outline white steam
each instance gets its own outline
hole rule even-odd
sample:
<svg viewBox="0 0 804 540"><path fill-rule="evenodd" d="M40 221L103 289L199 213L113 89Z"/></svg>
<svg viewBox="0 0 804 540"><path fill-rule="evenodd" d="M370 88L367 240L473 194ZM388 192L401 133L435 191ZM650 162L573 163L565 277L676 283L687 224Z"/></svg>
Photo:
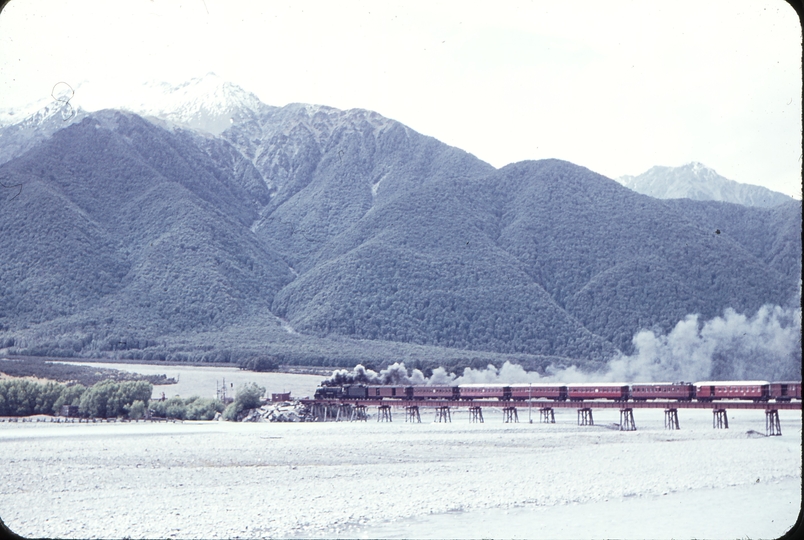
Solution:
<svg viewBox="0 0 804 540"><path fill-rule="evenodd" d="M697 314L685 316L667 335L648 330L639 331L632 340L636 351L633 355L620 355L611 360L599 372L584 372L574 366L567 368L547 367L545 375L527 371L519 365L506 362L499 368L489 364L485 369L465 368L460 376L447 372L442 366L434 369L431 378L426 378L420 370L414 369L409 373L404 363L396 363L378 373L359 364L352 370L338 370L322 384L329 385L347 384L440 385L558 382L626 382L724 380L801 380L801 308L792 309L765 305L751 318L727 308L723 316L701 323Z"/></svg>
<svg viewBox="0 0 804 540"><path fill-rule="evenodd" d="M706 379L732 379L801 380L801 308L791 309L765 305L751 318L730 309L725 310L724 315L700 324L698 315L687 315L667 336L646 330L640 331L633 340L636 351L632 356L621 356L609 362L605 380L643 381L678 380L692 381Z"/></svg>

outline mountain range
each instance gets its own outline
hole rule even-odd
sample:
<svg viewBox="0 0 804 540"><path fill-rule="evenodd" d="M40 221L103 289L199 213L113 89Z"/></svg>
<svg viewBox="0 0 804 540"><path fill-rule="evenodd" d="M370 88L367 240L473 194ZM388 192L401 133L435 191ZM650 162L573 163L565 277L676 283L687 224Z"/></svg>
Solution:
<svg viewBox="0 0 804 540"><path fill-rule="evenodd" d="M701 201L719 201L757 207L772 207L787 203L795 199L781 193L773 191L761 186L739 183L721 176L715 171L696 161L680 167L668 167L656 166L637 176L622 176L616 179L621 184L639 193L661 199L689 199Z"/></svg>
<svg viewBox="0 0 804 540"><path fill-rule="evenodd" d="M525 161L497 169L475 157L371 111L300 104L272 107L233 85L211 76L176 87L150 86L156 98L128 106L91 112L77 101L66 115L62 103L1 129L0 201L0 351L23 354L233 362L258 355L271 355L286 363L347 366L361 361L379 367L400 359L417 366L478 367L511 359L533 370L559 365L596 368L620 352L633 352L632 336L643 328L665 333L691 312L712 318L729 308L749 314L766 304L798 305L801 273L801 203L794 200L769 208L687 200L664 201L637 193L583 167L559 160Z"/></svg>

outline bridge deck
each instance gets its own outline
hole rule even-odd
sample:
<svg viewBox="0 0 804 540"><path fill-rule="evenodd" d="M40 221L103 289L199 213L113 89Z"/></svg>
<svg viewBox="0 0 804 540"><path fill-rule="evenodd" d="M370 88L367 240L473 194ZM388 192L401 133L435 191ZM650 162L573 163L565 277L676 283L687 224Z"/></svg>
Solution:
<svg viewBox="0 0 804 540"><path fill-rule="evenodd" d="M301 402L307 405L317 404L322 405L338 405L342 404L372 406L386 405L399 408L411 406L426 407L494 407L498 408L509 407L526 408L530 406L537 408L549 407L554 408L589 408L593 409L614 408L620 409L624 408L701 409L727 409L802 410L802 401L782 402L754 402L734 400L723 400L710 402L657 400L651 401L629 401L625 402L608 400L562 401L537 400L526 401L472 400L411 400L389 399L378 400L364 399L328 399L320 400L308 399Z"/></svg>

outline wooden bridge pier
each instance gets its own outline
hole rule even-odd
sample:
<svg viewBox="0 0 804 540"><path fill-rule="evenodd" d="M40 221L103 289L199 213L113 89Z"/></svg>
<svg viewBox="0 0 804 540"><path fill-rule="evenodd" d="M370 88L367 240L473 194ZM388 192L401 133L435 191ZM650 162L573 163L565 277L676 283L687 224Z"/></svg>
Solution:
<svg viewBox="0 0 804 540"><path fill-rule="evenodd" d="M353 421L367 421L368 416L366 406L362 405L356 405L352 408L350 420Z"/></svg>
<svg viewBox="0 0 804 540"><path fill-rule="evenodd" d="M633 412L632 408L621 408L620 411L620 418L619 431L636 431L635 420L634 422Z"/></svg>
<svg viewBox="0 0 804 540"><path fill-rule="evenodd" d="M316 421L322 421L327 422L331 412L331 405L327 403L323 403L319 404L314 404L312 412L314 417Z"/></svg>
<svg viewBox="0 0 804 540"><path fill-rule="evenodd" d="M390 405L380 405L378 408L378 416L377 418L378 422L383 421L392 422L392 418L391 407Z"/></svg>
<svg viewBox="0 0 804 540"><path fill-rule="evenodd" d="M513 407L505 407L503 410L503 422L506 423L512 423L510 422L518 423L518 415L517 408L512 406Z"/></svg>
<svg viewBox="0 0 804 540"><path fill-rule="evenodd" d="M338 406L336 415L335 420L336 421L346 420L347 418L351 418L352 414L352 406L346 403L342 403Z"/></svg>
<svg viewBox="0 0 804 540"><path fill-rule="evenodd" d="M778 410L774 409L766 409L766 436L782 436L778 412Z"/></svg>
<svg viewBox="0 0 804 540"><path fill-rule="evenodd" d="M482 407L478 406L469 407L470 418L469 419L470 423L484 423L483 415L482 411Z"/></svg>
<svg viewBox="0 0 804 540"><path fill-rule="evenodd" d="M451 422L451 415L449 406L441 406L435 408L435 422Z"/></svg>
<svg viewBox="0 0 804 540"><path fill-rule="evenodd" d="M679 424L677 413L677 409L673 408L665 409L665 419L664 421L665 429L678 430L680 429Z"/></svg>
<svg viewBox="0 0 804 540"><path fill-rule="evenodd" d="M539 409L540 415L540 419L541 423L555 423L554 411L552 407L544 407Z"/></svg>
<svg viewBox="0 0 804 540"><path fill-rule="evenodd" d="M420 415L418 406L412 405L414 406L405 406L405 421L421 423Z"/></svg>
<svg viewBox="0 0 804 540"><path fill-rule="evenodd" d="M592 408L581 408L577 410L578 418L578 426L594 425L592 412Z"/></svg>
<svg viewBox="0 0 804 540"><path fill-rule="evenodd" d="M722 428L729 429L728 422L727 413L726 409L713 409L713 428L719 429Z"/></svg>

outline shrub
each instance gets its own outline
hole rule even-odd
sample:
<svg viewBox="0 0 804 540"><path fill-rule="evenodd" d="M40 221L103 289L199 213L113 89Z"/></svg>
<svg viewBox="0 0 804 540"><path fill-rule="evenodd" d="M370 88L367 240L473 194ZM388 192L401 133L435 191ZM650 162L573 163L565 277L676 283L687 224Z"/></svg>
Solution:
<svg viewBox="0 0 804 540"><path fill-rule="evenodd" d="M135 400L127 409L128 418L137 420L145 417L146 407L144 401L140 400Z"/></svg>
<svg viewBox="0 0 804 540"><path fill-rule="evenodd" d="M184 403L179 399L178 402L168 403L165 412L165 417L173 419L185 419L186 407Z"/></svg>
<svg viewBox="0 0 804 540"><path fill-rule="evenodd" d="M55 402L53 405L53 413L57 415L63 405L68 405L79 406L81 397L86 390L86 386L79 384L64 386L59 398Z"/></svg>
<svg viewBox="0 0 804 540"><path fill-rule="evenodd" d="M22 379L13 379L0 382L0 415L17 416L24 416L36 414L57 414L63 404L77 405L86 388L81 385L73 385L69 386L53 382L39 383Z"/></svg>
<svg viewBox="0 0 804 540"><path fill-rule="evenodd" d="M238 410L238 403L234 402L227 405L222 415L222 418L227 421L236 421L238 413L242 411L242 409Z"/></svg>
<svg viewBox="0 0 804 540"><path fill-rule="evenodd" d="M178 396L164 401L156 401L151 403L151 412L153 416L186 420L213 420L217 412L224 412L224 406L222 402L216 399L206 398L202 398L195 396L184 399Z"/></svg>
<svg viewBox="0 0 804 540"><path fill-rule="evenodd" d="M41 385L27 380L11 380L9 381L0 381L0 395L4 395L3 408L0 412L0 415L15 416L24 416L34 414L36 403L36 399L41 389Z"/></svg>
<svg viewBox="0 0 804 540"><path fill-rule="evenodd" d="M234 403L241 405L241 410L256 408L260 406L262 397L266 392L266 388L260 386L255 383L249 383L239 387L236 394Z"/></svg>
<svg viewBox="0 0 804 540"><path fill-rule="evenodd" d="M257 408L261 405L261 400L267 389L254 383L249 383L238 388L234 401L226 407L223 413L223 420L236 421L238 416L245 410Z"/></svg>
<svg viewBox="0 0 804 540"><path fill-rule="evenodd" d="M208 398L196 398L192 401L188 402L186 411L185 418L189 420L212 420L218 412L223 412L225 406L220 400Z"/></svg>
<svg viewBox="0 0 804 540"><path fill-rule="evenodd" d="M150 411L153 416L164 418L174 418L183 419L185 408L184 400L177 396L163 401L154 401L150 403Z"/></svg>
<svg viewBox="0 0 804 540"><path fill-rule="evenodd" d="M79 403L79 411L84 416L105 418L125 415L128 407L138 400L147 403L151 397L153 386L145 381L127 382L119 383L112 381L104 381L94 385L84 392Z"/></svg>

